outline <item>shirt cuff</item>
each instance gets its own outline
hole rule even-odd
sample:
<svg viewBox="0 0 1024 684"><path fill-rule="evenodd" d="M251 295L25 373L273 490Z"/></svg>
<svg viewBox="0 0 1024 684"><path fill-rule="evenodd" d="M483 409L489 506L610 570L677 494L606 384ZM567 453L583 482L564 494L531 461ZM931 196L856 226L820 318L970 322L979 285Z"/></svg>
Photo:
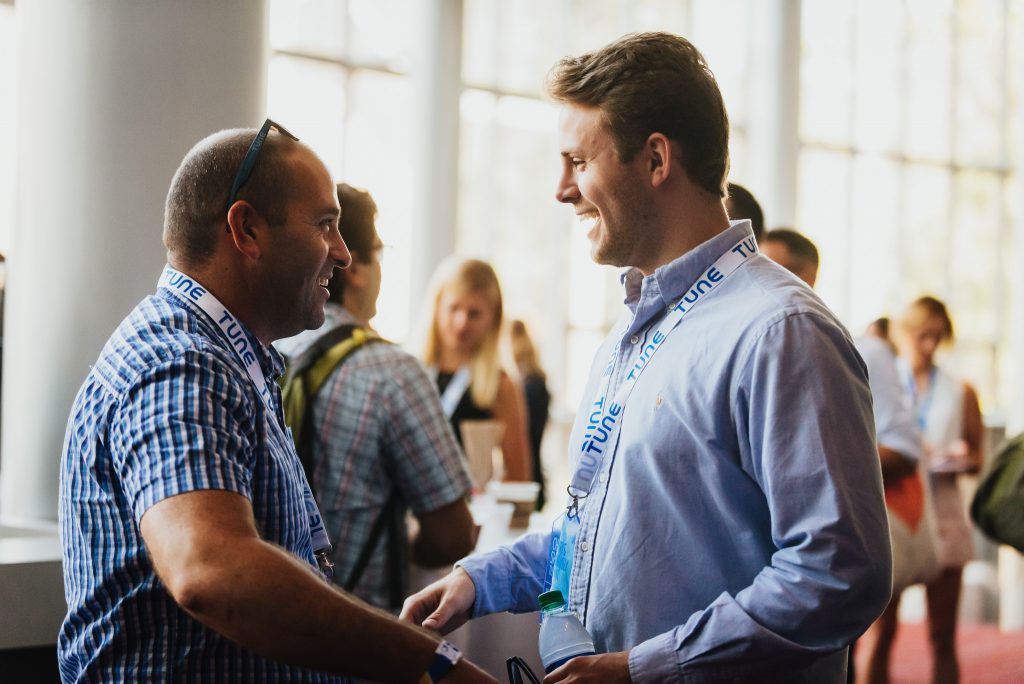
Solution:
<svg viewBox="0 0 1024 684"><path fill-rule="evenodd" d="M656 636L641 643L631 649L628 658L629 673L633 684L640 684L664 682L682 682L677 660L677 656L671 631Z"/></svg>
<svg viewBox="0 0 1024 684"><path fill-rule="evenodd" d="M470 556L454 564L468 573L475 586L475 598L470 618L475 618L492 613L509 611L512 606L512 596L508 581L509 572L502 549Z"/></svg>

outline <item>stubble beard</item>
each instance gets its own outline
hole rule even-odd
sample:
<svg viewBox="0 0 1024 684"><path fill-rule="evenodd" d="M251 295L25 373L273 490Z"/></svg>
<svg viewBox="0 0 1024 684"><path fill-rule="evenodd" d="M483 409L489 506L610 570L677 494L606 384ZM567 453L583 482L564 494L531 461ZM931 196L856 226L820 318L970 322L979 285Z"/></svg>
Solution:
<svg viewBox="0 0 1024 684"><path fill-rule="evenodd" d="M629 195L624 199L614 225L605 222L602 216L600 231L592 247L592 258L595 263L621 268L637 266L638 257L646 251L643 243L649 236L650 216L644 211L642 202L636 195Z"/></svg>

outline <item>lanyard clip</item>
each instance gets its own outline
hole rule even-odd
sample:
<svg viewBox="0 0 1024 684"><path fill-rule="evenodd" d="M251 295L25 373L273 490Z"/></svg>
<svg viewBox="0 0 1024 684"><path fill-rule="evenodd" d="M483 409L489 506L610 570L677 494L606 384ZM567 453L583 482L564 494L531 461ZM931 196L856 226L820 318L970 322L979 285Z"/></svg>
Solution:
<svg viewBox="0 0 1024 684"><path fill-rule="evenodd" d="M570 519L578 521L579 519L579 510L580 500L587 498L588 495L585 493L581 495L574 492L571 485L566 487L570 500L566 510L566 516Z"/></svg>

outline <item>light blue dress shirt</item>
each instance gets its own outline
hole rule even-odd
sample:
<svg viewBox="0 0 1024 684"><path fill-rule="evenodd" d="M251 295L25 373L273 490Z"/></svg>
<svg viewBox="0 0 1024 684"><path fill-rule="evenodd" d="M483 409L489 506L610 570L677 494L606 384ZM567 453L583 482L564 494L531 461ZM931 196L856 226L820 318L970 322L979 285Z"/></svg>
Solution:
<svg viewBox="0 0 1024 684"><path fill-rule="evenodd" d="M599 651L628 651L632 681L845 681L846 648L884 610L891 590L891 554L865 367L846 331L810 288L760 254L745 263L688 313L650 362L625 405L617 448L605 458L582 512L570 590L569 606L582 615ZM628 311L598 352L570 441L570 454L576 454L600 377L614 350L612 395L669 309L719 256L752 232L744 220L644 278L636 269L623 275ZM478 588L473 614L535 611L545 572L550 535L535 533L505 548L461 562Z"/></svg>

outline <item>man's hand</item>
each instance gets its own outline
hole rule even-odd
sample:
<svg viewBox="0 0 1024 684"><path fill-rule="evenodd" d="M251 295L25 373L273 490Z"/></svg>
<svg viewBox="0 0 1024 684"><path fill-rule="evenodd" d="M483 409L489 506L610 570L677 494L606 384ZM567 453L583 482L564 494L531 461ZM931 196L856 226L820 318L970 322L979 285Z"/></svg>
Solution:
<svg viewBox="0 0 1024 684"><path fill-rule="evenodd" d="M582 684L586 683L603 684L631 684L628 663L628 652L616 652L591 656L581 656L574 658L549 674L543 680L544 684L553 684L557 682L563 682L567 684Z"/></svg>
<svg viewBox="0 0 1024 684"><path fill-rule="evenodd" d="M435 631L446 634L458 628L468 620L475 598L475 586L471 578L462 568L455 568L451 573L406 599L399 618Z"/></svg>

